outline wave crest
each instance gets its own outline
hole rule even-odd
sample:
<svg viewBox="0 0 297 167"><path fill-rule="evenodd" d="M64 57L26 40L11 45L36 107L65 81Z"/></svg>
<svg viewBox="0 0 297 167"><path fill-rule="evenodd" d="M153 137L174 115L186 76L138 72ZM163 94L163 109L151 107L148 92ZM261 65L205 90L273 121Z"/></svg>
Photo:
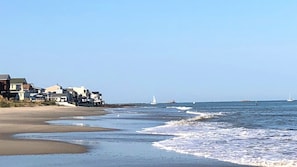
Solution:
<svg viewBox="0 0 297 167"><path fill-rule="evenodd" d="M183 106L172 106L168 107L165 108L168 108L175 109L183 111L191 110L193 107Z"/></svg>

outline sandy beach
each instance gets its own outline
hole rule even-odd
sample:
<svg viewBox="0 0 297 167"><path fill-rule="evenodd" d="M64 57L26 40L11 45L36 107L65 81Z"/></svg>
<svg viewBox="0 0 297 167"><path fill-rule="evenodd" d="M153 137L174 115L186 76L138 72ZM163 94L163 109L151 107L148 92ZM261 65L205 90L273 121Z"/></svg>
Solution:
<svg viewBox="0 0 297 167"><path fill-rule="evenodd" d="M104 131L112 129L93 127L73 126L69 126L49 125L46 121L63 119L61 117L86 116L90 116L106 114L103 108L70 107L52 106L43 106L41 107L28 107L6 108L0 108L0 155L18 155L41 154L49 154L72 153L82 153L88 151L84 146L62 142L42 140L18 139L14 138L13 135L23 133L43 133L66 132L85 132Z"/></svg>
<svg viewBox="0 0 297 167"><path fill-rule="evenodd" d="M153 146L153 143L166 140L171 138L171 136L163 135L153 135L138 132L144 128L161 125L170 120L179 119L179 116L172 113L169 116L167 112L152 112L156 108L117 108L110 110L107 115L103 108L96 108L82 107L72 108L53 106L48 107L18 108L0 108L0 166L27 167L39 166L48 167L56 166L65 167L81 167L85 166L94 167L102 166L107 167L117 167L121 166L138 167L152 167L156 166L171 167L210 167L214 166L221 167L247 167L247 166L230 163L176 152L164 150ZM86 125L84 126L72 126L74 125ZM101 127L106 127L111 129L99 128Z"/></svg>

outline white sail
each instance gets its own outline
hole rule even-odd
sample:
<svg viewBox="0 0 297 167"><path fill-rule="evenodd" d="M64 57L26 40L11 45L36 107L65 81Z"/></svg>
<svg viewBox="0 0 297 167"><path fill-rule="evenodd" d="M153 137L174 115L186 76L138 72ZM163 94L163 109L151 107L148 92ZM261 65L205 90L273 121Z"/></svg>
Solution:
<svg viewBox="0 0 297 167"><path fill-rule="evenodd" d="M157 104L157 102L155 97L154 95L151 103L153 105Z"/></svg>
<svg viewBox="0 0 297 167"><path fill-rule="evenodd" d="M290 102L294 101L294 98L293 100L290 93L288 100L287 98L287 101Z"/></svg>

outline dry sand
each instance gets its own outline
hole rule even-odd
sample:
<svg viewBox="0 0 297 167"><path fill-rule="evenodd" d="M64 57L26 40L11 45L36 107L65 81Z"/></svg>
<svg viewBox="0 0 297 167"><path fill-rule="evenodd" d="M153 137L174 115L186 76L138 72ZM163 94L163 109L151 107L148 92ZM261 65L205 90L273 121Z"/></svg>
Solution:
<svg viewBox="0 0 297 167"><path fill-rule="evenodd" d="M0 155L16 155L37 154L72 153L82 153L88 151L84 146L63 142L40 140L19 139L13 138L13 135L21 133L43 133L66 132L86 132L99 131L112 130L105 128L88 127L74 126L67 126L49 125L45 121L63 119L60 117L86 116L90 116L106 114L103 108L74 107L48 106L43 106L41 107L28 107L6 108L0 108Z"/></svg>

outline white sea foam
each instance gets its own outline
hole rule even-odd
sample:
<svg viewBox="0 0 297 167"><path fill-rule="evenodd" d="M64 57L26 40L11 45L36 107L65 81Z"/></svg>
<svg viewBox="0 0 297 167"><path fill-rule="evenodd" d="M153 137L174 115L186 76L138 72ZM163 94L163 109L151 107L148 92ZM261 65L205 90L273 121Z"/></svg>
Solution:
<svg viewBox="0 0 297 167"><path fill-rule="evenodd" d="M90 126L84 123L72 123L73 126L82 126L80 127Z"/></svg>
<svg viewBox="0 0 297 167"><path fill-rule="evenodd" d="M196 115L201 115L201 113L196 111L186 111L186 113Z"/></svg>
<svg viewBox="0 0 297 167"><path fill-rule="evenodd" d="M171 106L166 108L171 108L183 111L191 110L192 108L193 107L181 106Z"/></svg>
<svg viewBox="0 0 297 167"><path fill-rule="evenodd" d="M83 116L74 116L73 119L83 120L87 118Z"/></svg>
<svg viewBox="0 0 297 167"><path fill-rule="evenodd" d="M288 130L258 129L236 128L227 123L198 121L198 120L211 118L216 116L216 114L206 113L201 113L192 119L177 121L171 121L161 126L151 128L147 128L142 131L142 133L170 135L174 135L175 137L166 140L153 143L153 145L162 149L171 150L178 152L216 159L240 164L262 166L267 166L271 167L278 166L290 167L297 166L297 132Z"/></svg>

